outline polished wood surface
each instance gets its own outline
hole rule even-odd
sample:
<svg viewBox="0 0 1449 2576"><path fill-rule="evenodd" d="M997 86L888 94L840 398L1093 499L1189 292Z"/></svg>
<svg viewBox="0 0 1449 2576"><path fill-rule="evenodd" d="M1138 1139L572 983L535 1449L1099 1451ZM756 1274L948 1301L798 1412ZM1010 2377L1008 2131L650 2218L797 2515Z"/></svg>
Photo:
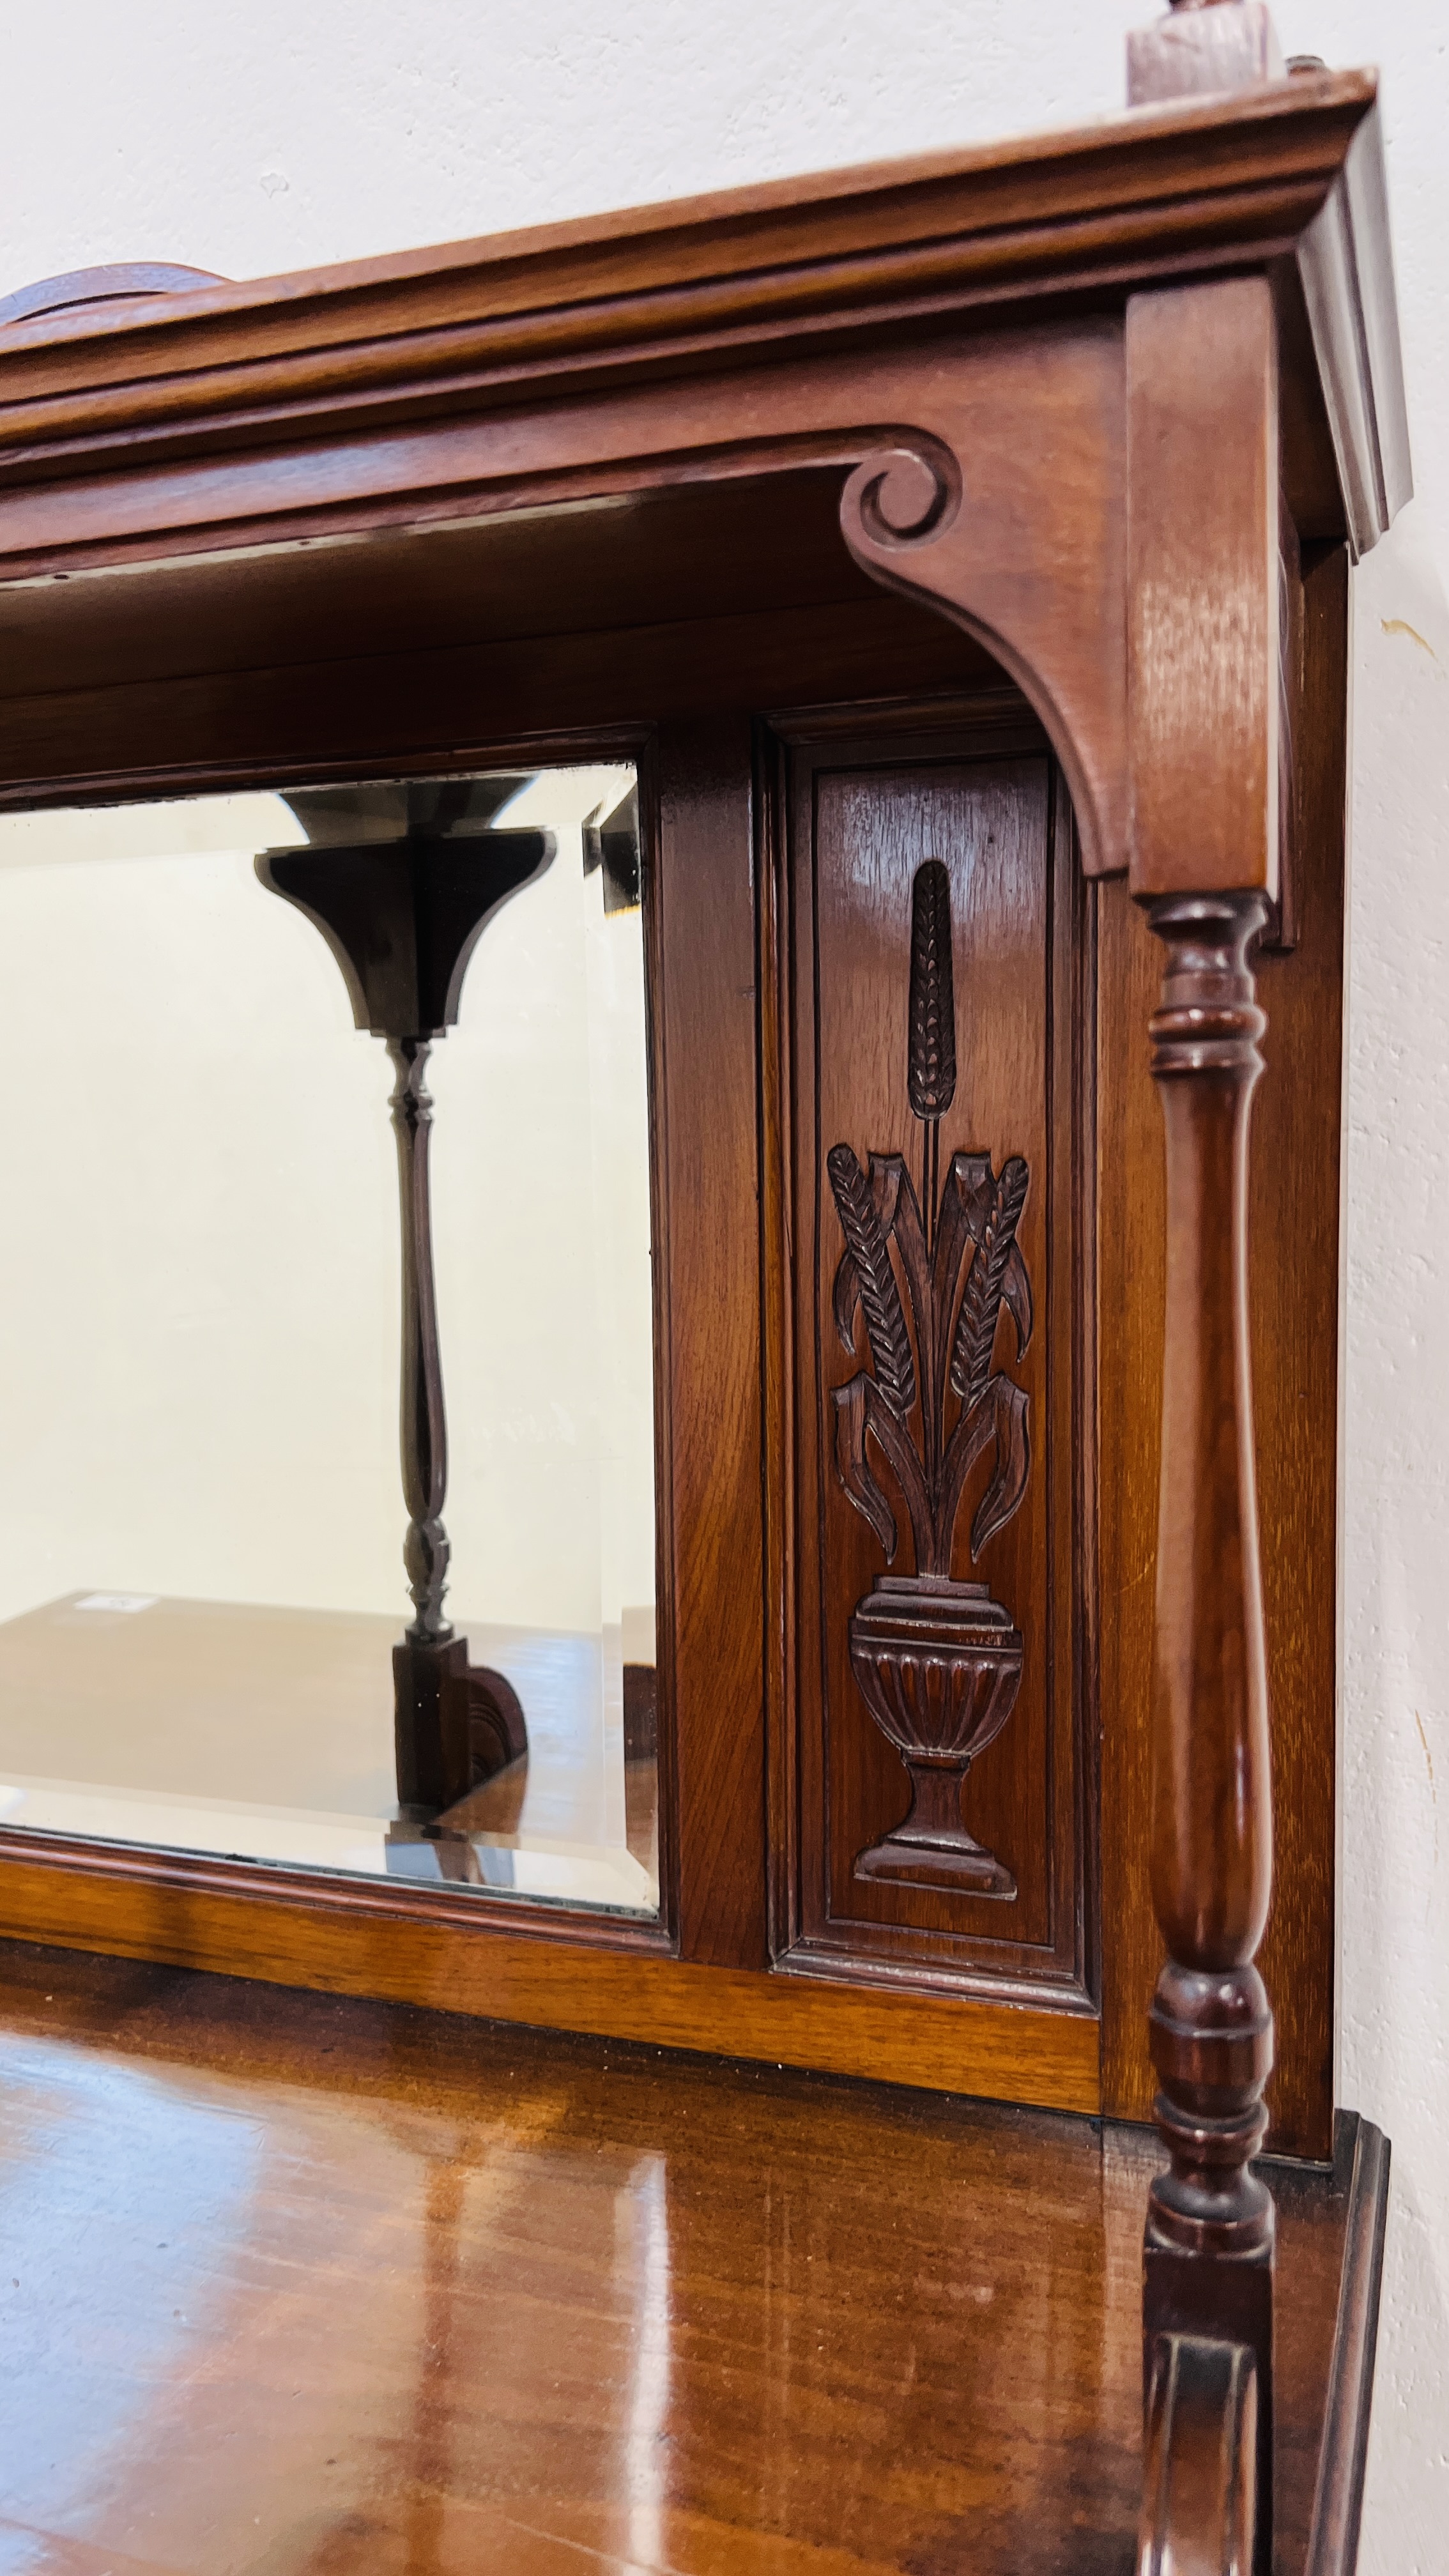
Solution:
<svg viewBox="0 0 1449 2576"><path fill-rule="evenodd" d="M1144 2445L1143 2505L1138 2537L1137 2576L1251 2576L1257 2517L1258 2389L1253 2355L1241 2344L1171 2333L1160 2338L1152 2354Z"/></svg>
<svg viewBox="0 0 1449 2576"><path fill-rule="evenodd" d="M1391 291L1370 259L1381 168L1370 79L1322 75L1043 141L783 186L334 273L9 326L0 353L0 633L17 694L5 700L3 792L17 802L555 757L567 746L639 756L656 879L650 936L657 1100L663 1925L620 1932L616 1958L580 1926L454 1943L456 1899L367 1900L349 1929L330 1895L294 1897L276 1877L48 1849L7 1872L8 1920L213 1961L230 1929L248 1966L436 1997L450 1971L468 2003L633 2031L658 2007L672 2032L896 2072L1094 2100L1090 2015L1002 2011L905 1990L922 1963L884 1959L881 1995L828 1996L766 1969L794 1933L779 1893L813 1865L776 1739L792 1725L793 1535L765 1514L762 1452L781 1443L776 1286L761 1259L759 1134L780 1110L758 1083L761 863L750 720L824 704L1014 680L1071 788L1080 868L1097 880L1130 858L1134 779L1153 868L1201 825L1192 744L1219 756L1211 688L1192 693L1193 603L1242 596L1256 560L1277 377L1277 478L1305 553L1386 523L1406 487ZM1141 2013L1155 1960L1144 1880L1146 1655L1160 1314L1151 1139L1137 1125L1135 954L1111 889L1080 900L1081 940L1052 996L1052 1048L1083 1007L1093 935L1102 930L1096 1052L1080 1046L1065 1077L1108 1115L1071 1140L1085 1207L1073 1255L1087 1313L1097 1263L1101 1373L1056 1317L1052 1437L1073 1454L1082 1567L1051 1561L1081 1697L1053 1683L1052 1724L1074 1728L1101 1696L1105 1834L1100 1987L1109 2101L1145 2108ZM1312 1794L1289 1809L1297 1862L1282 1917L1302 1956L1285 2003L1279 2135L1322 2148L1330 2110L1333 1394L1322 1373L1336 1315L1337 1063L1312 1044L1294 1074L1297 1170L1273 1168L1282 1376L1265 1479L1271 1603L1302 1601L1285 1745ZM1153 461L1163 421L1192 446L1191 344L1163 357L1153 334L1205 303L1251 320L1251 397L1200 533ZM1052 1868L1076 1832L1070 1903L1052 1880L1052 1943L1071 1944L1079 2004L1094 1995L1093 1788L1086 1763L1052 1774ZM1277 692L1260 686L1265 620L1254 617L1251 686L1229 707L1243 783L1271 798ZM1134 768L1126 640L1146 684L1153 599L1179 643ZM1102 1619L1094 1607L1096 1422L1102 1423ZM1377 290L1340 295L1360 243ZM1327 742L1332 657L1316 666Z"/></svg>
<svg viewBox="0 0 1449 2576"><path fill-rule="evenodd" d="M793 1308L767 1352L772 1375L795 1403L771 1511L794 1540L796 1597L776 1802L781 1945L792 1962L835 1973L871 1968L952 1984L1087 2002L1095 1936L1086 1886L1091 1731L1077 1649L1093 1624L1083 1591L1075 1425L1082 1418L1083 1302L1080 1118L1089 1108L1072 1069L1090 1050L1092 997L1077 981L1081 893L1064 795L1026 710L1003 694L960 707L949 730L914 734L904 707L889 731L856 730L843 709L828 726L780 729L770 1004L785 1093L791 1201L778 1242ZM843 1236L827 1170L838 1138L919 1162L908 1090L912 878L931 859L946 868L952 895L952 988L961 1028L946 1154L976 1149L1029 1168L1018 1244L1035 1308L1030 1342L1012 1363L1031 1459L1022 1507L984 1542L979 1573L1025 1640L1021 1686L1003 1733L965 1780L963 1822L1015 1882L1011 1895L860 1880L856 1856L903 1820L911 1793L899 1758L866 1711L852 1668L851 1617L884 1567L882 1540L841 1483L834 1390L855 1366L839 1338L837 1284ZM969 1529L991 1481L990 1455L981 1456L944 1573L970 1573ZM901 1570L919 1559L903 1516Z"/></svg>
<svg viewBox="0 0 1449 2576"><path fill-rule="evenodd" d="M1271 1761L1251 1389L1247 1246L1249 1117L1265 1027L1248 956L1267 914L1261 892L1159 895L1147 909L1166 954L1160 1004L1151 1021L1152 1070L1164 1108L1167 1207L1163 1398L1152 1705L1152 1897L1166 1954L1150 2009L1151 2057L1160 2083L1153 2110L1171 2165L1151 2183L1144 2249L1144 2373L1150 2387L1162 2376L1164 2342L1205 2337L1242 2349L1239 2393L1253 2380L1256 2473L1240 2472L1232 2509L1246 2513L1255 2576L1272 2576L1273 2197L1249 2167L1268 2124L1262 2094L1274 2059L1272 2010L1255 1958L1267 1916L1272 1872ZM1200 2451L1206 2436L1203 2410L1184 2418L1184 2436ZM1247 2412L1231 2415L1235 2437L1248 2438Z"/></svg>
<svg viewBox="0 0 1449 2576"><path fill-rule="evenodd" d="M658 855L650 927L659 1164L655 1230L661 1376L657 1489L666 1500L661 1608L661 1841L667 1931L688 1958L731 1972L715 2003L667 1962L610 1972L586 1929L500 1956L492 2006L489 1961L431 1914L415 1945L362 1921L350 1951L343 1922L259 1871L245 1885L269 1901L253 1931L211 1874L124 1882L112 1853L84 1899L82 1940L187 1960L435 2000L447 1990L438 1944L461 1941L455 1972L468 2009L638 2035L657 2005L683 2043L870 2071L1147 2117L1153 2092L1144 2027L1159 1955L1143 1859L1149 1835L1148 1721L1161 1341L1161 1133L1143 1036L1158 975L1150 935L1122 885L1082 891L1064 849L1061 882L1033 897L1037 930L1051 917L1053 956L1030 965L1034 993L1051 986L1053 1063L1037 1067L1066 1123L1053 1147L1056 1251L1044 1269L1044 1200L1026 1203L1037 1307L1033 1433L1039 1478L1064 1477L1050 1582L1073 1612L1053 1625L1054 1681L1031 1672L1020 1767L1016 1716L969 1783L983 1841L1005 1832L1031 1902L1045 1908L1044 1819L1053 1836L1052 1948L1008 1963L1019 1996L1045 1973L1084 2000L1094 1989L1095 1639L1102 1655L1101 2089L1095 2024L1064 2032L1059 2012L932 2018L931 1998L898 1987L981 1976L947 1925L931 1962L919 1951L927 1926L862 1921L852 1886L844 1952L873 1944L902 2018L884 2062L879 2008L850 2023L850 2001L743 1995L737 1970L835 1970L841 1947L806 1949L794 1889L823 1851L784 1772L795 1721L798 1544L789 1510L772 1508L764 1559L760 1445L778 1462L794 1365L769 1262L762 1376L756 1012L783 1028L775 977L773 795L753 791L751 731L743 713L665 724L643 757L647 840ZM1309 718L1295 735L1303 856L1298 950L1261 962L1275 1028L1255 1133L1253 1275L1267 1606L1279 1780L1278 1891L1263 1958L1279 2002L1279 2062L1269 2094L1276 2144L1325 2155L1332 2113L1333 1733L1343 766L1343 556L1334 553L1309 575ZM1041 733L1013 691L932 699L936 757L1040 755ZM841 1670L857 1739L835 1737L839 1794L876 1799L843 1863L904 1812L900 1769ZM8 1928L67 1938L83 1854L48 1851L4 1872ZM825 767L875 739L886 778L922 712L908 703L778 721L774 734L817 743ZM776 1198L778 1100L766 1089L766 1245L810 1244L815 1218L803 1207L787 1226ZM884 601L931 644L935 681L976 652L956 629ZM853 608L841 603L833 648L790 675L803 693L851 668ZM735 671L719 643L691 687L761 682L760 666ZM957 1074L965 1106L983 1023L972 978L973 1037ZM860 1010L836 1022L862 1066ZM415 1900L456 1922L458 1900L419 1891ZM766 1648L769 1662L770 1835L766 1851ZM469 1921L494 1920L484 1891L468 1892ZM1103 1604L1098 1624L1093 1563L1099 1509ZM1031 1517L1027 1510L991 1547L1010 1551ZM757 1005L755 893L765 906ZM1092 1456L1099 1421L1104 1463L1099 1507ZM1100 1093L1100 1151L1089 1146L1093 1091ZM1050 1710L1052 1795L1039 1757ZM997 1107L1016 1116L1019 1086L1008 1080ZM883 980L904 1008L894 949ZM913 1918L930 1899L891 1890ZM889 1107L900 1084L882 1059Z"/></svg>
<svg viewBox="0 0 1449 2576"><path fill-rule="evenodd" d="M718 715L662 730L646 783L658 805L658 894L653 908L652 1007L656 1125L656 1345L665 1355L659 1429L661 1668L661 1815L677 1821L677 1844L661 1837L664 1904L688 1957L760 1969L768 1958L762 1595L763 1513L760 1476L759 1241L756 1197L755 926L750 864L751 729L743 716Z"/></svg>
<svg viewBox="0 0 1449 2576"><path fill-rule="evenodd" d="M1350 2576L1357 2565L1375 2363L1389 2188L1390 2146L1374 2125L1360 2120L1351 2141L1340 2138L1340 2179L1346 2166L1345 2229L1337 2318L1305 2576Z"/></svg>
<svg viewBox="0 0 1449 2576"><path fill-rule="evenodd" d="M1309 558L1305 575L1305 682L1293 741L1299 937L1292 955L1260 952L1255 975L1268 1019L1267 1068L1254 1102L1250 1179L1249 1276L1260 1520L1275 1793L1274 1893L1259 1963L1274 2001L1278 2056L1268 2092L1274 2150L1326 2157L1332 2141L1339 1319L1348 567L1342 547ZM1154 2086L1145 2026L1159 1959L1142 1862L1152 1834L1149 1724L1163 1343L1165 1206L1161 1112L1148 1071L1146 1029L1160 989L1161 950L1121 884L1097 896L1100 1384L1116 1391L1101 1413L1102 1708L1124 1713L1102 1736L1103 2100L1116 2114L1148 2117Z"/></svg>
<svg viewBox="0 0 1449 2576"><path fill-rule="evenodd" d="M667 1931L555 1906L520 1928L516 1903L479 1891L350 1884L225 1862L0 1829L0 1938L17 1937L342 1994L425 2004L462 2015L632 2040L1089 2114L1100 2107L1098 2025L1080 2014L906 1991L850 1991L814 1978L702 1965L671 1955Z"/></svg>
<svg viewBox="0 0 1449 2576"><path fill-rule="evenodd" d="M35 550L64 546L94 559L170 522L190 545L277 513L295 524L320 507L346 513L392 437L385 471L397 492L416 488L419 420L461 410L502 411L717 362L720 350L753 358L946 316L957 323L1070 291L1097 296L1154 273L1266 266L1308 232L1331 198L1376 96L1370 75L1325 74L1056 134L816 176L277 280L211 287L98 328L82 312L10 328L0 346L0 467L14 486L5 547L17 572ZM1394 345L1355 349L1346 329L1344 357L1369 387L1362 436L1403 403ZM254 470L207 498L184 460L232 442L253 453ZM118 515L116 487L98 512L86 500L86 478L161 467ZM287 487L286 449L347 427L349 453L323 457ZM500 460L474 454L469 479L487 481ZM1364 191L1343 210L1351 238ZM51 489L25 492L39 467Z"/></svg>
<svg viewBox="0 0 1449 2576"><path fill-rule="evenodd" d="M0 2310L0 2547L68 2575L471 2576L478 2567L549 2576L587 2565L616 2576L1035 2576L1118 2576L1130 2564L1140 2479L1137 2239L1150 2144L1132 2132L464 2024L455 2019L29 1950L0 1950L0 2196L7 2259ZM1304 2565L1345 2224L1345 2194L1329 2175L1284 2176L1278 2452L1281 2576Z"/></svg>
<svg viewBox="0 0 1449 2576"><path fill-rule="evenodd" d="M1127 609L1131 888L1135 896L1254 887L1277 900L1279 851L1280 457L1277 330L1270 282L1258 276L1135 296L1128 302L1125 344L1128 436Z"/></svg>

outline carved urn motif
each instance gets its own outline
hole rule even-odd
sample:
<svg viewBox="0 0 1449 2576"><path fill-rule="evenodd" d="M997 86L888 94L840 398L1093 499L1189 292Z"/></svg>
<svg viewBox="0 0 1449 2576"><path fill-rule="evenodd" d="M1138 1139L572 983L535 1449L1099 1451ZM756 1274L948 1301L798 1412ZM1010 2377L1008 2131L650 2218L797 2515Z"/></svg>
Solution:
<svg viewBox="0 0 1449 2576"><path fill-rule="evenodd" d="M851 1614L851 1666L869 1713L904 1761L914 1793L905 1821L855 1858L855 1877L1014 1899L1013 1871L972 1837L961 1822L961 1794L968 1769L1008 1722L1021 1682L1024 1640L986 1585L951 1578L955 1531L971 1468L994 1448L993 1470L970 1525L972 1561L1021 1506L1030 1470L1026 1392L994 1364L1000 1321L1010 1315L1019 1363L1032 1333L1031 1288L1017 1236L1030 1178L1023 1158L1007 1158L998 1176L987 1153L954 1153L940 1183L939 1123L955 1096L956 1062L949 875L942 862L927 860L913 881L908 1097L923 1133L920 1198L900 1154L871 1154L867 1172L846 1143L831 1148L826 1168L846 1244L834 1286L834 1316L842 1345L853 1354L863 1314L870 1366L833 1391L837 1476L894 1565L899 1547L897 1516L875 1470L883 1462L906 1510L914 1546L914 1575L885 1574Z"/></svg>
<svg viewBox="0 0 1449 2576"><path fill-rule="evenodd" d="M984 1584L886 1576L858 1606L850 1622L850 1654L855 1678L870 1713L904 1762L914 1792L909 1815L892 1833L857 1856L855 1877L960 1888L979 1894L1014 1897L1017 1883L1011 1870L974 1840L961 1822L961 1791L967 1770L1006 1724L1015 1703L1022 1672L1022 1637Z"/></svg>

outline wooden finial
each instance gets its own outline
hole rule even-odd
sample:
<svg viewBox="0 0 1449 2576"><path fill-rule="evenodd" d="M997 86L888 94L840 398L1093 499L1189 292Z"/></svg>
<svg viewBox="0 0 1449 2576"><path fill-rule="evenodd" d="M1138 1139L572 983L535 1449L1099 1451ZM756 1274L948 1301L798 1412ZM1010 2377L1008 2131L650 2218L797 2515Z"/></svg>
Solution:
<svg viewBox="0 0 1449 2576"><path fill-rule="evenodd" d="M1134 106L1194 95L1230 92L1286 77L1286 66L1265 0L1170 0L1170 15L1153 26L1128 35L1128 104Z"/></svg>

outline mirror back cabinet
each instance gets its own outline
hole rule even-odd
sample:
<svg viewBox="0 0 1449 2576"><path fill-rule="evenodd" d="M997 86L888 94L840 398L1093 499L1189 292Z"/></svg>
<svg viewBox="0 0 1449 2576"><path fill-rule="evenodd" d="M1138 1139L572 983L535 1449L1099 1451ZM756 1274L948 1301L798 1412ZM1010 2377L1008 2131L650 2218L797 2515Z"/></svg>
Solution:
<svg viewBox="0 0 1449 2576"><path fill-rule="evenodd" d="M1409 480L1372 79L1314 70L1142 105L1120 122L253 284L108 271L0 307L0 806L9 813L258 788L518 774L563 761L635 764L649 1009L658 1503L660 1912L638 1920L86 1839L0 1829L0 1930L11 1935L1081 2112L1147 2117L1208 1984L1261 2040L1260 1970L1276 2020L1269 2142L1302 2158L1331 2155L1348 563L1386 528ZM1211 2079L1244 2156L1260 2136L1263 2050ZM524 1250L500 1205L496 1260Z"/></svg>

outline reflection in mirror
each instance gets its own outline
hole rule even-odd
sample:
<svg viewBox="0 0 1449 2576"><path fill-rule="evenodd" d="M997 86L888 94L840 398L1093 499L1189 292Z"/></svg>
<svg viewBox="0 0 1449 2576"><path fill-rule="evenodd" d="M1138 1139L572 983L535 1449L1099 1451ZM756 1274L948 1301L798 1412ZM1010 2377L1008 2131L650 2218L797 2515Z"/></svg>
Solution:
<svg viewBox="0 0 1449 2576"><path fill-rule="evenodd" d="M0 1823L17 1827L648 1914L658 1912L653 1316L643 883L634 772L617 765L341 786L0 819L0 999L15 1061L45 1066L45 1112L3 1139L7 1328L0 1346Z"/></svg>

